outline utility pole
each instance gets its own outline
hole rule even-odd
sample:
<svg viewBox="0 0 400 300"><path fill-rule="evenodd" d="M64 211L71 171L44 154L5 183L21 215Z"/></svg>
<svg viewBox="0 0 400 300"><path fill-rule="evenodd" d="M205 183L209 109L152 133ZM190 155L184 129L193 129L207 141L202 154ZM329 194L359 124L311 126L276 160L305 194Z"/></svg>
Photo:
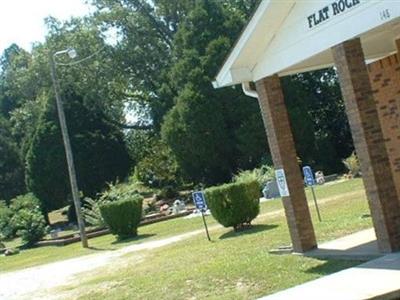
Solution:
<svg viewBox="0 0 400 300"><path fill-rule="evenodd" d="M67 162L72 195L74 203L80 235L81 240L83 248L88 248L88 243L86 234L85 229L85 225L82 217L82 213L80 200L73 157L65 116L62 100L61 100L59 83L57 78L55 56L62 53L67 53L67 50L63 50L50 55L51 75L54 90L56 99L57 110L63 139Z"/></svg>

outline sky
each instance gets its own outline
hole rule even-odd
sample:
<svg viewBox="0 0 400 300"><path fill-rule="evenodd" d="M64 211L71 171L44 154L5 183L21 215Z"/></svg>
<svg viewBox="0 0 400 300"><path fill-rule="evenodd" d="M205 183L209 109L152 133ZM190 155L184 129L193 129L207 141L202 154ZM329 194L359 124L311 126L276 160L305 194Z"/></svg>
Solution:
<svg viewBox="0 0 400 300"><path fill-rule="evenodd" d="M83 16L89 13L92 8L88 5L84 3L84 0L0 0L0 54L6 48L13 43L17 43L18 45L26 50L30 51L33 42L43 42L46 34L46 28L43 20L48 16L52 16L60 20L66 20L73 16Z"/></svg>
<svg viewBox="0 0 400 300"><path fill-rule="evenodd" d="M62 21L67 20L73 16L77 17L86 15L93 11L93 8L88 5L82 0L0 0L0 54L14 42L26 50L30 51L34 42L43 42L47 31L44 21L45 17L52 16ZM126 110L126 118L128 123L136 123L137 117L133 111ZM116 34L111 29L108 42L112 43L117 40Z"/></svg>

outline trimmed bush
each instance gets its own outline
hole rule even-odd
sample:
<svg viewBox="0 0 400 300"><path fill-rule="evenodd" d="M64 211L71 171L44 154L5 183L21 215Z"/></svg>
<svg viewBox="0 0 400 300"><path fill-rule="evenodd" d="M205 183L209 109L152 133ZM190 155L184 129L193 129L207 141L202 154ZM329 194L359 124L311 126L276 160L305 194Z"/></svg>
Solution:
<svg viewBox="0 0 400 300"><path fill-rule="evenodd" d="M137 234L137 228L140 222L142 214L142 207L143 199L140 195L136 195L132 198L127 200L121 200L108 203L100 205L100 211L103 218L105 222L110 229L113 234L118 235L119 239L122 239L138 235Z"/></svg>
<svg viewBox="0 0 400 300"><path fill-rule="evenodd" d="M135 184L123 183L119 184L108 184L108 190L104 191L98 199L85 198L84 200L83 213L85 221L89 224L101 228L107 226L106 222L104 220L100 211L100 206L108 203L116 201L129 200L136 197L139 194Z"/></svg>
<svg viewBox="0 0 400 300"><path fill-rule="evenodd" d="M247 225L250 225L252 220L256 218L260 210L259 204L260 192L260 186L257 181L251 181L249 182L245 182L226 184L219 186L206 189L205 192L208 206L213 216L219 223L225 227L233 227L235 231Z"/></svg>

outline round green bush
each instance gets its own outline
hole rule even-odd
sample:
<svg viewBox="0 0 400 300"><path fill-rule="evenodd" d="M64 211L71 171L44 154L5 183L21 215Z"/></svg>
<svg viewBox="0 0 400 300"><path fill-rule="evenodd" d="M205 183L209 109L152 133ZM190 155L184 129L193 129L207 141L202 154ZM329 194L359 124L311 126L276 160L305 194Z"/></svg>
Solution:
<svg viewBox="0 0 400 300"><path fill-rule="evenodd" d="M137 228L140 222L142 214L142 208L143 198L139 195L134 195L131 199L115 201L100 205L100 211L103 218L112 233L116 235L121 239L132 237L137 235Z"/></svg>
<svg viewBox="0 0 400 300"><path fill-rule="evenodd" d="M259 202L260 194L260 186L255 180L250 182L232 183L206 189L205 192L208 206L213 216L219 223L225 227L232 227L236 230L246 225L250 225L252 220L256 218L260 210Z"/></svg>

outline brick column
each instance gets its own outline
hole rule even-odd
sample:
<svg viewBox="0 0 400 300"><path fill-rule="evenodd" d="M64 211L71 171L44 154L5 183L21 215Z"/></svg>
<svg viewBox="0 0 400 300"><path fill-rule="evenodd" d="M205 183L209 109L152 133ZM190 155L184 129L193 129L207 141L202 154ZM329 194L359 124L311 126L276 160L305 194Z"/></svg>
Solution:
<svg viewBox="0 0 400 300"><path fill-rule="evenodd" d="M289 197L283 197L283 202L288 225L293 246L294 252L304 252L316 247L317 245L312 222L304 190L304 184L299 167L293 138L287 111L285 105L283 92L281 86L280 78L276 75L256 81L256 86L259 97L259 103L268 138L269 145L273 160L276 169L284 169L290 195Z"/></svg>
<svg viewBox="0 0 400 300"><path fill-rule="evenodd" d="M333 47L332 50L340 82L355 146L360 162L363 178L379 247L382 252L392 252L400 250L400 205L398 199L387 150L385 146L384 139L370 83L360 39L354 39Z"/></svg>
<svg viewBox="0 0 400 300"><path fill-rule="evenodd" d="M400 67L398 55L394 54L376 61L367 66L369 74L371 87L376 105L386 147L390 161L391 167L399 201L400 189L400 108Z"/></svg>

